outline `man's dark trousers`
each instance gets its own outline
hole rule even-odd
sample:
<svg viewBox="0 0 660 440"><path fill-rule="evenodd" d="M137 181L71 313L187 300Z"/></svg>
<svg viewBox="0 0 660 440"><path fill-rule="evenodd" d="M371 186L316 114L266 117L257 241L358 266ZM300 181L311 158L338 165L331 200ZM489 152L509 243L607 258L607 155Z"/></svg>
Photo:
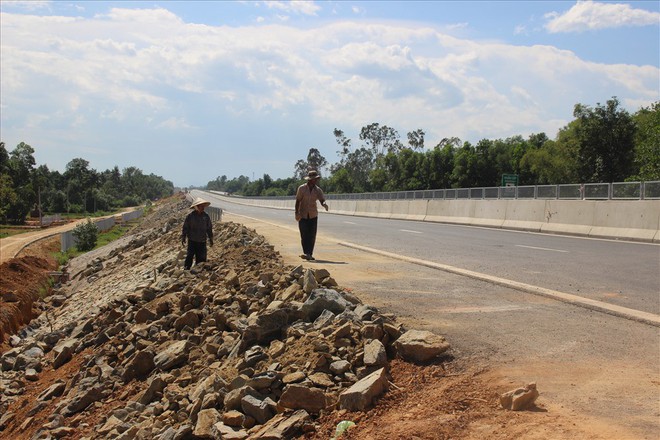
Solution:
<svg viewBox="0 0 660 440"><path fill-rule="evenodd" d="M300 231L302 248L305 255L311 256L313 253L317 231L318 216L314 218L302 219L298 222Z"/></svg>

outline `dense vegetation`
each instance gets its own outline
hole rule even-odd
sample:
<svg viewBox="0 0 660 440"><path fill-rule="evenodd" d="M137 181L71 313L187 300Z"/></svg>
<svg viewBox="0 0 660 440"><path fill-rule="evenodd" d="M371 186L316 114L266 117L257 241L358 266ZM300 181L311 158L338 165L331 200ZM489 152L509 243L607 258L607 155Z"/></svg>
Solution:
<svg viewBox="0 0 660 440"><path fill-rule="evenodd" d="M492 140L484 139L473 145L454 137L444 139L431 149L425 149L423 129L407 133L407 144L401 142L398 132L393 128L375 123L362 128L359 137L361 145L354 149L352 139L347 138L341 130L335 129L334 134L339 147L339 162L329 166L327 161L316 148L311 148L306 158L296 161L292 178L274 180L266 174L255 182L244 176L229 180L225 175L207 183L207 189L252 196L292 195L309 168L330 171L330 176L324 175L322 186L326 193L344 193L500 186L502 174L517 174L522 185L660 180L660 101L633 114L619 108L619 101L614 97L603 105L599 104L594 108L581 104L575 105L573 115L575 119L559 131L555 139L549 139L545 133L534 134L525 139L521 136Z"/></svg>
<svg viewBox="0 0 660 440"><path fill-rule="evenodd" d="M140 205L147 201L171 195L174 189L173 183L153 174L144 175L140 169L129 167L120 172L117 166L101 173L89 168L89 162L80 158L73 159L66 166L66 172L50 171L46 165L36 166L33 148L22 141L11 153L6 150L4 142L0 142L0 223L23 223L29 214L37 209L40 201L42 213L91 213L103 211L110 211L123 207Z"/></svg>

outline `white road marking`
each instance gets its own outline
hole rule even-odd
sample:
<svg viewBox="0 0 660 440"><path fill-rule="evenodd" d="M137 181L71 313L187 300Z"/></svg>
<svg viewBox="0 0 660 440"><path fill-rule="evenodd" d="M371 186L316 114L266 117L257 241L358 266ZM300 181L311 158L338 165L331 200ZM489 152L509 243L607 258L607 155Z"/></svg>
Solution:
<svg viewBox="0 0 660 440"><path fill-rule="evenodd" d="M418 234L422 234L422 232L418 231L404 229L400 229L401 232L405 232Z"/></svg>
<svg viewBox="0 0 660 440"><path fill-rule="evenodd" d="M516 247L520 247L532 249L550 251L566 253L570 253L568 252L570 251L557 249L538 247L522 245L515 245Z"/></svg>
<svg viewBox="0 0 660 440"><path fill-rule="evenodd" d="M339 245L372 253L411 263L477 279L542 296L553 298L560 301L590 309L597 310L613 315L660 327L660 315L624 307L567 293L502 278L443 264L425 260L409 257L348 242L338 242Z"/></svg>
<svg viewBox="0 0 660 440"><path fill-rule="evenodd" d="M436 309L438 312L443 313L455 314L456 313L481 313L504 312L522 310L529 309L532 307L526 306L525 307L521 306L510 305L508 306L478 306L468 307L470 306L462 307L451 307L440 309Z"/></svg>
<svg viewBox="0 0 660 440"><path fill-rule="evenodd" d="M347 221L343 221L343 223L348 224L354 225L357 223Z"/></svg>

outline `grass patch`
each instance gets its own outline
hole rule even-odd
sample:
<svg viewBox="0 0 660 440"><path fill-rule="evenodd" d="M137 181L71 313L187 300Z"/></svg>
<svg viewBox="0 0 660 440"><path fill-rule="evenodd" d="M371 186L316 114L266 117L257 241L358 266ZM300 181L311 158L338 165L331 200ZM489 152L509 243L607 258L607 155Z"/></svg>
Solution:
<svg viewBox="0 0 660 440"><path fill-rule="evenodd" d="M39 298L43 300L47 297L48 297L55 283L53 278L52 277L48 277L48 278L45 283L45 284L40 287L39 286L38 294Z"/></svg>
<svg viewBox="0 0 660 440"><path fill-rule="evenodd" d="M4 238L16 235L23 233L35 231L35 228L15 226L9 225L0 225L0 238Z"/></svg>
<svg viewBox="0 0 660 440"><path fill-rule="evenodd" d="M130 225L123 225L119 226L113 226L110 230L100 233L99 233L95 249L106 245L113 241L117 240L128 233L131 229Z"/></svg>
<svg viewBox="0 0 660 440"><path fill-rule="evenodd" d="M118 215L123 212L122 208L114 211L97 211L93 213L86 212L82 213L60 213L60 216L64 219L72 220L76 220L88 218L96 218L106 216L114 215Z"/></svg>
<svg viewBox="0 0 660 440"><path fill-rule="evenodd" d="M76 252L75 249L76 248L72 248L65 252L59 252L53 253L53 256L56 260L60 268L66 265L71 258L75 257L74 253Z"/></svg>
<svg viewBox="0 0 660 440"><path fill-rule="evenodd" d="M116 225L104 232L99 232L96 245L93 249L97 249L106 245L122 237L128 233L139 223L140 219L136 219L120 225ZM56 259L60 267L65 265L71 259L86 253L80 251L79 252L75 246L64 252L58 252L53 255Z"/></svg>

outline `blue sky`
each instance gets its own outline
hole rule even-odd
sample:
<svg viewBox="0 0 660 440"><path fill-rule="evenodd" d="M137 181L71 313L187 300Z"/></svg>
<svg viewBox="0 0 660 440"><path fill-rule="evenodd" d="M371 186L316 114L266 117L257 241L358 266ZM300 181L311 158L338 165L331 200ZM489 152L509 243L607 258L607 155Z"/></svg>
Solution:
<svg viewBox="0 0 660 440"><path fill-rule="evenodd" d="M392 1L262 2L168 1L140 2L0 1L0 137L10 152L21 140L33 146L37 163L62 172L69 161L80 156L98 171L131 166L164 177L179 186L202 185L220 176L259 178L268 173L274 179L292 176L296 160L305 158L310 148L317 148L331 163L338 162L333 128L342 129L358 148L360 128L374 122L395 128L405 144L408 132L421 128L426 133L425 144L429 149L448 136L471 142L544 132L552 139L571 119L575 103L594 106L616 96L631 113L660 99L660 2L544 1Z"/></svg>

